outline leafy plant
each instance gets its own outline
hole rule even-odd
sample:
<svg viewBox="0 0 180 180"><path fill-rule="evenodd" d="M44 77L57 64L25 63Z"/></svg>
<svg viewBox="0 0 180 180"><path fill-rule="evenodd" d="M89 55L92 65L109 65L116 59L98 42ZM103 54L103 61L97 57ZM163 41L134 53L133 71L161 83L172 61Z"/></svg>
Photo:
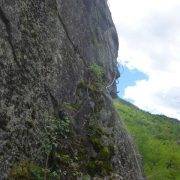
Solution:
<svg viewBox="0 0 180 180"><path fill-rule="evenodd" d="M104 73L103 68L95 63L91 64L89 68L90 70L96 77L101 78L103 77Z"/></svg>
<svg viewBox="0 0 180 180"><path fill-rule="evenodd" d="M94 83L90 82L93 84L97 86L97 87L101 87L101 89L104 83L104 79L103 81L105 73L104 72L103 68L95 63L94 63L90 65L89 68L91 75L91 79L93 82Z"/></svg>

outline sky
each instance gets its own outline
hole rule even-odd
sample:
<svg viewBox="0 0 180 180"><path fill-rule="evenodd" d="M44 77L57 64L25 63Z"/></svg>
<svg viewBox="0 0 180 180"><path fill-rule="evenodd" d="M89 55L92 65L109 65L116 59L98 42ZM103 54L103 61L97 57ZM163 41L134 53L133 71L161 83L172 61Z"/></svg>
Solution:
<svg viewBox="0 0 180 180"><path fill-rule="evenodd" d="M180 0L108 0L114 22L115 23L119 38L119 54L118 61L121 66L122 75L118 85L120 98L121 97L132 102L141 109L157 114L163 114L170 117L180 119Z"/></svg>

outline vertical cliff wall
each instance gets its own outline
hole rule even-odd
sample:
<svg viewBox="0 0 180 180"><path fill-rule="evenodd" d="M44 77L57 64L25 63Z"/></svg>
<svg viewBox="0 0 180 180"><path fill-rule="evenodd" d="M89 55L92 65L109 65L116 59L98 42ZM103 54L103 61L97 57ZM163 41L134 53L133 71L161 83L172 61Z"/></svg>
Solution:
<svg viewBox="0 0 180 180"><path fill-rule="evenodd" d="M114 81L119 75L116 65L116 61L118 50L118 40L116 31L107 4L107 0L13 0L0 0L0 175L1 179L59 179L76 179L84 176L117 179L141 179L141 170L132 143L125 130L113 106L111 96L116 96L116 86Z"/></svg>

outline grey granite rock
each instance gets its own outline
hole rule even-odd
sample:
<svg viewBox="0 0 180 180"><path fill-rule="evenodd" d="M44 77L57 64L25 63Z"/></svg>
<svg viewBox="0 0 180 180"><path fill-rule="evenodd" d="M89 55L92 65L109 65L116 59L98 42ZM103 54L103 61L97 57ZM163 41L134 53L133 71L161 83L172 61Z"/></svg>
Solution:
<svg viewBox="0 0 180 180"><path fill-rule="evenodd" d="M46 132L54 132L53 119L60 121L65 117L69 117L71 120L73 135L72 139L83 139L83 143L78 144L77 148L73 145L72 141L60 136L56 140L53 144L58 144L55 151L62 152L71 149L74 156L79 151L78 147L82 146L86 159L79 160L79 169L76 171L93 176L110 177L109 174L116 174L115 179L122 179L129 180L142 178L141 169L138 163L138 159L131 140L126 131L113 106L111 97L108 93L110 92L112 96L116 96L116 88L115 81L107 90L107 86L112 83L114 78L118 78L119 74L117 69L118 39L117 35L106 0L0 0L0 179L17 179L17 174L18 164L25 162L32 162L40 167L44 168L47 160L46 151L44 151L44 146L49 144L45 141L47 138ZM99 89L95 89L93 83L90 79L89 68L92 64L96 64L102 68L104 72L103 83L104 88ZM90 137L88 127L95 124L95 128L100 127L102 133L93 139L94 135ZM101 149L98 150L94 141L98 138L103 152L105 146L106 160L102 158ZM52 161L56 160L50 151L51 155L47 163L50 170L54 167ZM61 179L75 179L77 175L72 176L67 173ZM98 163L106 162L110 167L99 167ZM85 165L93 162L95 167ZM106 150L109 154L110 148L114 152L107 155Z"/></svg>

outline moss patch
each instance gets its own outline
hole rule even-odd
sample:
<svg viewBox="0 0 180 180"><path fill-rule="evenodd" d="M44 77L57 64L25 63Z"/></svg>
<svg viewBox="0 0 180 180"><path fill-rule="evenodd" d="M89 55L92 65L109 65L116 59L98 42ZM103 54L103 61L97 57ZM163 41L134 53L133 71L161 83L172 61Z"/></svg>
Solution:
<svg viewBox="0 0 180 180"><path fill-rule="evenodd" d="M90 75L87 81L81 80L77 86L76 95L77 99L74 103L66 102L62 103L61 107L63 112L65 112L64 118L56 118L47 116L48 121L44 130L42 130L42 153L44 157L44 162L39 166L34 163L30 162L21 162L13 167L9 177L15 177L15 179L44 179L45 173L47 177L53 177L54 179L62 177L70 177L74 178L82 175L83 174L88 174L93 177L97 175L101 176L105 176L110 174L113 170L111 163L111 159L114 153L114 147L104 142L104 138L110 138L109 134L98 124L99 118L99 112L103 109L104 100L102 95L103 87L103 78L104 74L101 67L93 63L89 68L89 73ZM87 122L84 127L83 135L80 135L73 130L72 124L79 120L82 122ZM93 106L87 111L83 110L82 112L88 116L83 116L74 117L73 115L83 109L83 105L85 101L89 101L88 103ZM92 149L94 153L93 157L91 157L91 153L89 153L88 149Z"/></svg>
<svg viewBox="0 0 180 180"><path fill-rule="evenodd" d="M32 179L36 179L40 180L43 179L44 175L44 169L41 167L37 165L32 162L24 161L20 162L19 164L15 164L12 168L9 174L8 179L19 180L28 179L26 180Z"/></svg>
<svg viewBox="0 0 180 180"><path fill-rule="evenodd" d="M89 128L89 140L97 154L97 156L90 159L90 161L88 162L86 167L89 174L93 176L96 175L102 176L109 175L113 170L110 160L112 157L114 153L114 149L113 146L109 145L108 146L103 144L102 137L103 136L107 136L107 133L101 128L96 125L92 126L92 124Z"/></svg>

